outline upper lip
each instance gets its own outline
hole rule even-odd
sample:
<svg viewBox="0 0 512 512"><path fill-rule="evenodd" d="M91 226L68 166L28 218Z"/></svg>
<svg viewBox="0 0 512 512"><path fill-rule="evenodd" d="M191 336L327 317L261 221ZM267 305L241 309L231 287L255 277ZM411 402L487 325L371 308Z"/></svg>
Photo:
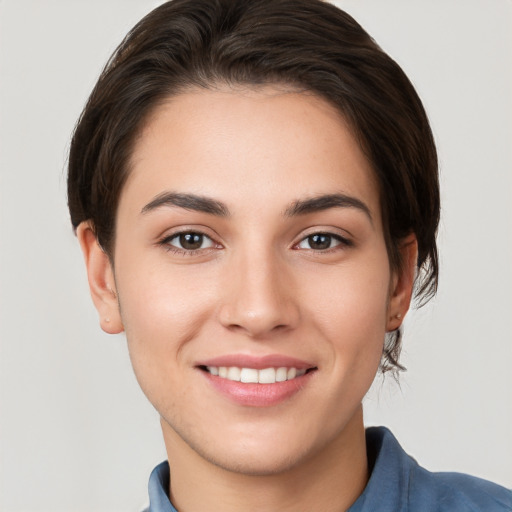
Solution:
<svg viewBox="0 0 512 512"><path fill-rule="evenodd" d="M315 365L303 360L279 354L271 354L260 356L245 354L229 354L212 358L198 362L197 366L232 367L259 369L285 367L289 368L293 367L299 370L304 369L314 368Z"/></svg>

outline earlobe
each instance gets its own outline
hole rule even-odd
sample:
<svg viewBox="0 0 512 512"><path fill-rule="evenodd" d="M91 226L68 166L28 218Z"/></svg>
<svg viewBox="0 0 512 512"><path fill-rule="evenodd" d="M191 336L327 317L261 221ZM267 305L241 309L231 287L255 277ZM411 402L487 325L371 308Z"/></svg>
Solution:
<svg viewBox="0 0 512 512"><path fill-rule="evenodd" d="M403 240L400 246L401 260L402 263L401 268L396 270L392 282L392 286L390 292L390 298L388 308L388 317L386 329L389 332L398 329L402 323L403 319L409 308L412 297L417 268L418 248L416 236L413 233Z"/></svg>
<svg viewBox="0 0 512 512"><path fill-rule="evenodd" d="M88 281L92 299L99 315L101 328L106 332L110 334L117 334L124 330L120 314L116 288L112 266L108 256L100 246L90 223L86 221L81 223L77 229L77 235L84 257L88 277Z"/></svg>

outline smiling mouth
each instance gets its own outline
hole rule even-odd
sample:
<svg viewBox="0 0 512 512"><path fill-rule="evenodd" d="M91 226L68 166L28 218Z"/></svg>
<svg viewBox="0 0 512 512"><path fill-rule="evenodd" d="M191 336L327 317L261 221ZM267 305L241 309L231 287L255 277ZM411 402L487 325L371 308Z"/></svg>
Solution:
<svg viewBox="0 0 512 512"><path fill-rule="evenodd" d="M261 369L248 368L232 366L228 367L224 366L199 366L200 369L214 376L232 381L244 383L274 384L291 380L301 377L307 373L316 370L316 368L302 369L298 369L294 367L272 367Z"/></svg>

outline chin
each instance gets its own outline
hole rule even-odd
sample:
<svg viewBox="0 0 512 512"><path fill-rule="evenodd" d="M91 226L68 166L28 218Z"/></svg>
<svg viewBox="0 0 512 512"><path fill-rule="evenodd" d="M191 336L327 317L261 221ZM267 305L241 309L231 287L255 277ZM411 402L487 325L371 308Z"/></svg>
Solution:
<svg viewBox="0 0 512 512"><path fill-rule="evenodd" d="M255 420L252 424L242 423L236 427L225 425L220 429L214 428L218 425L213 424L208 432L187 428L174 430L173 440L187 450L194 452L199 458L212 464L221 469L237 474L251 476L267 476L285 473L304 464L309 460L320 454L325 446L330 445L337 436L325 423L321 426L309 424L300 426L296 420L277 425ZM316 431L317 437L312 433Z"/></svg>
<svg viewBox="0 0 512 512"><path fill-rule="evenodd" d="M279 449L275 447L268 447L262 451L261 445L259 449L251 450L243 447L233 450L233 447L229 452L217 453L208 452L198 454L219 468L237 474L251 476L268 476L285 473L298 466L307 457L307 453L303 452L298 452L290 446Z"/></svg>

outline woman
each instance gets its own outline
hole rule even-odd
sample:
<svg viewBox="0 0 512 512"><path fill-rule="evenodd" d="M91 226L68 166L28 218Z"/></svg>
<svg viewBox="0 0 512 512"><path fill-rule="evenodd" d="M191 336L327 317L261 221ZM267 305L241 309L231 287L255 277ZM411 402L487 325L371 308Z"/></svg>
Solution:
<svg viewBox="0 0 512 512"><path fill-rule="evenodd" d="M71 218L85 256L91 292L105 332L125 332L135 374L146 396L159 413L169 461L155 468L150 480L150 511L269 510L511 510L512 494L499 486L461 474L429 474L405 454L387 429L364 429L361 402L377 371L400 371L400 328L414 291L421 302L435 293L439 271L435 237L440 213L436 152L429 124L419 98L401 70L348 15L328 4L314 1L226 1L174 0L154 10L131 31L104 70L77 125L70 152L68 191Z"/></svg>

